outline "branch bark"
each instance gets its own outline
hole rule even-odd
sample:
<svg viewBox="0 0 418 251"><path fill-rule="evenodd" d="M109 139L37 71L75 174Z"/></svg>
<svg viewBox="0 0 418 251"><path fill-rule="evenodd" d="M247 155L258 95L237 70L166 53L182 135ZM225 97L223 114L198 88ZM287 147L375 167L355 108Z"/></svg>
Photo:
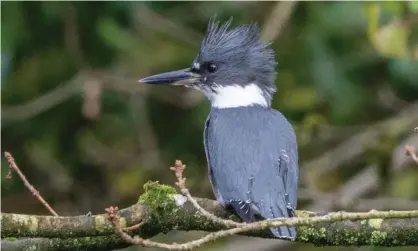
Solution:
<svg viewBox="0 0 418 251"><path fill-rule="evenodd" d="M3 240L1 244L2 250L26 250L30 247L34 250L90 250L97 249L106 250L125 247L129 244L119 236L105 214L89 216L59 217L1 213L2 236ZM146 184L146 191L140 198L138 203L120 211L120 225L124 227L131 226L142 222L143 226L139 229L131 232L145 238L149 238L160 233L166 233L174 229L187 231L194 230L213 232L225 229L222 225L213 222L202 214L189 202L181 195L177 194L174 188L153 182ZM418 245L418 216L405 219L371 219L352 221L346 220L324 223L314 223L297 227L298 235L296 241L300 242L311 243L315 245L342 246L361 245L394 246ZM221 207L215 200L196 198L199 205L207 211L220 218L238 220L235 216ZM259 230L240 234L265 238L271 238L267 230L257 231ZM301 211L297 211L298 217L308 217L319 216L324 214Z"/></svg>

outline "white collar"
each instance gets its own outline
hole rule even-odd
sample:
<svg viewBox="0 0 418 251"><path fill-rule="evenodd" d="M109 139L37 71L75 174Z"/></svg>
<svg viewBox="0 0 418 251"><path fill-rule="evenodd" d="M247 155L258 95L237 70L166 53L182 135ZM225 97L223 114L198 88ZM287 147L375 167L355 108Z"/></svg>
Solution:
<svg viewBox="0 0 418 251"><path fill-rule="evenodd" d="M246 106L259 105L265 107L270 105L268 101L263 92L256 84L253 83L248 85L242 86L237 84L233 85L223 86L218 85L212 89L215 91L211 91L201 90L207 96L211 103L213 107L222 109L223 108L230 108Z"/></svg>

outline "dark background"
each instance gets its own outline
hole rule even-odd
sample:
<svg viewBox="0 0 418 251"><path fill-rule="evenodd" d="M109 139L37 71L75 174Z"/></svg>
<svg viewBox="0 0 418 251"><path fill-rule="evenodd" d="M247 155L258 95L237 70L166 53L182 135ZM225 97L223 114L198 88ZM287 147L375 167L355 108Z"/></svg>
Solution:
<svg viewBox="0 0 418 251"><path fill-rule="evenodd" d="M418 139L412 129L418 125L418 111L417 107L418 85L417 2L334 2L304 2L294 3L260 2L2 2L1 13L1 138L2 150L11 152L25 175L60 215L102 213L109 204L125 207L134 203L143 190L142 185L149 180L158 180L162 183L173 184L175 179L168 168L179 158L187 165L188 185L194 196L213 198L208 178L202 139L203 126L210 106L200 93L182 88L145 86L137 83L138 79L156 73L189 67L197 52L209 19L215 12L222 21L234 16L234 25L256 21L263 27L263 39L272 40L278 62L277 92L272 106L287 116L297 131L301 166L300 209L327 211L342 209L349 211L365 211L369 209L410 209L418 206L418 170L404 154L403 146L407 143L418 146ZM41 214L48 213L23 185L16 174L11 180L5 179L9 166L3 157L1 164L2 212ZM284 244L280 241L235 237L205 246L201 249L238 250L274 250ZM157 238L180 242L202 234L174 232ZM311 245L293 245L285 248L311 250ZM380 248L360 248L366 250L384 250Z"/></svg>

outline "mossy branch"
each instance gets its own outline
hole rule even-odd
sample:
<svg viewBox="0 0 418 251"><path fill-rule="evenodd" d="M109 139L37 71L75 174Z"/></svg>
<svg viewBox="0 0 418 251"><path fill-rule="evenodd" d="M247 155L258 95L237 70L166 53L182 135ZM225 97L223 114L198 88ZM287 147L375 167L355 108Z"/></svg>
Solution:
<svg viewBox="0 0 418 251"><path fill-rule="evenodd" d="M62 217L29 215L2 213L1 217L2 237L8 240L2 239L2 250L25 250L30 247L34 250L51 250L108 249L120 248L129 245L126 241L121 238L105 215ZM386 216L399 217L396 219L383 219L347 220L351 219L363 219L369 217L382 216L382 212L372 212L375 216L365 213L340 213L336 214L326 222L317 222L317 216L329 217L329 215L303 211L297 211L298 218L290 219L291 224L298 225L297 229L298 235L296 241L318 245L339 246L362 245L393 246L418 245L418 211L395 212L399 215L389 212L383 212ZM157 182L148 182L145 186L146 191L140 198L137 204L119 211L119 222L122 227L143 223L140 229L130 232L147 239L161 232L165 233L174 229L179 230L196 230L212 232L225 230L223 226L215 223L205 217L189 202L181 195L177 194L175 189L171 186L161 185ZM196 198L199 205L207 211L220 218L238 220L235 216L221 207L216 201L205 199ZM269 231L260 229L265 229L272 225L283 224L284 223L264 223L263 227L251 228L250 232L233 230L234 233L267 238L271 238ZM16 238L29 237L31 239L11 239L10 237ZM306 217L311 217L312 221L307 220ZM344 218L347 214L351 217Z"/></svg>

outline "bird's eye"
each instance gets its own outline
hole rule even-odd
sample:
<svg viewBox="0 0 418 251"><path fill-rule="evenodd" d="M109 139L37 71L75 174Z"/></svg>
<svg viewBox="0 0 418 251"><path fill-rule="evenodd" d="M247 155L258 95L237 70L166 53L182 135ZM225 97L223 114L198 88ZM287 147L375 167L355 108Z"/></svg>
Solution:
<svg viewBox="0 0 418 251"><path fill-rule="evenodd" d="M214 64L209 64L208 66L208 70L210 73L214 73L217 69L217 66Z"/></svg>

